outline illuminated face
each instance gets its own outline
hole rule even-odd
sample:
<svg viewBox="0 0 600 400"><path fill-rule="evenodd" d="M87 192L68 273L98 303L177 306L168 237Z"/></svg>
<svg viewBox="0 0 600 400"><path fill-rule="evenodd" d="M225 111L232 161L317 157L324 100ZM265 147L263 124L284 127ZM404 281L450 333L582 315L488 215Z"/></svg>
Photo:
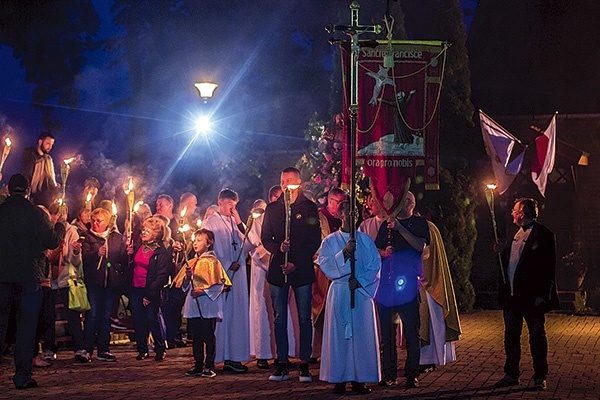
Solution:
<svg viewBox="0 0 600 400"><path fill-rule="evenodd" d="M299 176L294 172L285 172L281 174L281 183L282 191L286 189L288 185L299 185L301 184L301 180Z"/></svg>
<svg viewBox="0 0 600 400"><path fill-rule="evenodd" d="M512 218L513 216L513 223L518 226L520 226L520 227L524 225L525 215L523 210L524 208L523 204L519 203L516 203L513 208L511 212Z"/></svg>
<svg viewBox="0 0 600 400"><path fill-rule="evenodd" d="M412 192L408 192L405 201L403 210L405 215L412 216L416 203L414 195Z"/></svg>
<svg viewBox="0 0 600 400"><path fill-rule="evenodd" d="M186 214L187 215L192 215L196 209L197 205L197 200L196 196L191 196L183 202L181 203L180 207L182 210L184 206L187 207Z"/></svg>
<svg viewBox="0 0 600 400"><path fill-rule="evenodd" d="M227 198L222 198L218 200L219 212L221 214L225 216L231 216L233 211L237 205L237 201Z"/></svg>
<svg viewBox="0 0 600 400"><path fill-rule="evenodd" d="M96 215L91 218L91 226L93 231L100 233L104 232L107 230L109 221L108 221L100 214Z"/></svg>
<svg viewBox="0 0 600 400"><path fill-rule="evenodd" d="M345 200L345 196L342 194L337 194L333 195L329 195L328 198L328 203L327 207L329 211L332 215L337 216L339 219L338 210L339 204Z"/></svg>
<svg viewBox="0 0 600 400"><path fill-rule="evenodd" d="M209 244L209 240L207 235L203 233L202 233L200 234L199 234L194 237L193 246L194 252L198 254L201 254L208 250L210 246Z"/></svg>
<svg viewBox="0 0 600 400"><path fill-rule="evenodd" d="M142 231L140 236L143 242L151 242L156 240L158 236L158 232L157 232L153 229L152 225L148 223L144 223Z"/></svg>
<svg viewBox="0 0 600 400"><path fill-rule="evenodd" d="M46 138L42 140L38 140L38 147L40 151L44 154L48 154L51 150L54 144L55 140L55 139L48 137L46 137Z"/></svg>
<svg viewBox="0 0 600 400"><path fill-rule="evenodd" d="M161 198L157 200L156 205L156 210L157 214L158 214L169 217L171 214L173 206L173 204L166 199L162 198Z"/></svg>

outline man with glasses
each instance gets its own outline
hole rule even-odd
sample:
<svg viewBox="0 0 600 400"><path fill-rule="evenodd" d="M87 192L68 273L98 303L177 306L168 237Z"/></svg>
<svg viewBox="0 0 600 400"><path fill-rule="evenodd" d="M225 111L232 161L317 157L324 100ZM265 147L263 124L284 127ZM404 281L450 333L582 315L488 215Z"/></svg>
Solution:
<svg viewBox="0 0 600 400"><path fill-rule="evenodd" d="M518 198L515 202L512 212L513 223L519 228L513 238L511 245L507 244L502 252L503 275L499 286L499 303L503 310L505 329L504 343L506 356L504 371L506 375L496 383L496 387L506 387L518 385L520 372L519 367L521 351L520 340L524 318L528 326L534 371L534 389L545 390L547 386L546 379L548 371L547 355L548 347L545 329L545 313L558 307L558 296L555 281L556 252L555 235L547 228L537 222L538 208L536 200L529 198Z"/></svg>

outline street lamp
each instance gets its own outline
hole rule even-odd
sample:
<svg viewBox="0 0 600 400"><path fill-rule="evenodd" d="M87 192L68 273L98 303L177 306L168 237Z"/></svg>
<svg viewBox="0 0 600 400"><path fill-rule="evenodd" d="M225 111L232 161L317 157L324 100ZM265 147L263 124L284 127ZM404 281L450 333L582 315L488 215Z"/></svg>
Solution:
<svg viewBox="0 0 600 400"><path fill-rule="evenodd" d="M209 100L208 99L212 98L214 92L218 86L217 84L209 82L199 82L194 85L197 89L201 98L203 99L205 103Z"/></svg>

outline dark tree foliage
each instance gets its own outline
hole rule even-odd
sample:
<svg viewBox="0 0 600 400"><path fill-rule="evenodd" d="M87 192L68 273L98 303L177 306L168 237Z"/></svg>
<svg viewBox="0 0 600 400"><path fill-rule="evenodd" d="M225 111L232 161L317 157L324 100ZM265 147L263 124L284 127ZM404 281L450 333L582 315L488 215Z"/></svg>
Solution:
<svg viewBox="0 0 600 400"><path fill-rule="evenodd" d="M21 65L26 69L26 81L35 85L33 96L33 103L42 104L53 98L61 105L76 106L79 102L79 93L73 83L87 62L89 53L101 45L94 39L101 23L90 0L43 1L37 0L5 0L0 3L0 45L12 47L14 57L21 60ZM56 130L59 125L50 118L51 108L44 107L44 119L47 129Z"/></svg>
<svg viewBox="0 0 600 400"><path fill-rule="evenodd" d="M432 221L439 227L444 242L452 277L459 310L464 311L471 311L475 300L475 294L473 286L470 281L470 275L474 250L474 244L477 237L477 232L475 222L475 210L477 203L477 191L471 177L467 174L465 169L452 171L443 168L440 175L441 183L439 191L428 192L419 203L418 207L422 214L430 216Z"/></svg>

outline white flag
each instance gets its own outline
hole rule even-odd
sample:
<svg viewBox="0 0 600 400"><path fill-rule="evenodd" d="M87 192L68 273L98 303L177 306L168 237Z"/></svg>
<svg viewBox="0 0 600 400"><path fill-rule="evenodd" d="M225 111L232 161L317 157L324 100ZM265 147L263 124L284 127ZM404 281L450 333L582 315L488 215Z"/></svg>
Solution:
<svg viewBox="0 0 600 400"><path fill-rule="evenodd" d="M535 138L535 152L531 162L531 174L533 182L537 185L541 195L545 197L545 193L548 177L554 167L556 151L556 113L552 119L549 125L542 135Z"/></svg>
<svg viewBox="0 0 600 400"><path fill-rule="evenodd" d="M480 122L486 152L490 159L496 180L496 184L499 194L503 194L512 183L522 167L524 155L524 150L512 161L510 161L516 138L500 125L484 113L483 111L479 110Z"/></svg>

